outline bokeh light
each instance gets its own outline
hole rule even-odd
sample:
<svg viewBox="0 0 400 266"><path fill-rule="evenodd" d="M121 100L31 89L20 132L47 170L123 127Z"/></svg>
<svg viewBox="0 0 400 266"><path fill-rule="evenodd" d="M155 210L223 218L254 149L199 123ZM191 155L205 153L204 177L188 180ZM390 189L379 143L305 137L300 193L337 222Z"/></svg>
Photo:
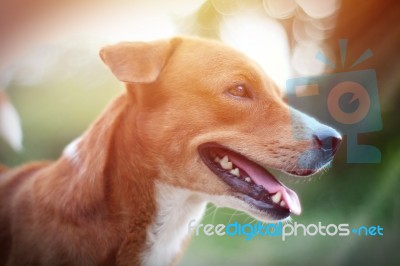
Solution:
<svg viewBox="0 0 400 266"><path fill-rule="evenodd" d="M146 41L178 35L189 35L217 39L238 49L256 61L285 93L285 82L291 77L304 77L340 71L314 58L319 51L339 66L337 42L339 38L349 38L349 62L353 62L369 47L375 55L352 70L373 69L377 72L384 125L382 132L361 134L359 143L372 143L382 149L382 163L375 165L346 164L345 152L339 153L332 168L322 177L288 184L298 190L305 212L294 220L305 224L320 221L328 223L382 224L388 232L384 238L354 238L298 237L286 242L275 239L257 238L249 242L241 238L194 237L180 265L217 265L221 264L242 265L362 265L375 264L396 265L400 260L398 249L399 241L400 202L398 198L400 146L398 135L400 128L397 117L399 111L399 69L400 55L397 50L400 44L398 16L399 1L281 0L160 0L138 1L131 0L109 1L84 0L80 1L49 1L39 16L29 16L29 6L24 10L26 21L20 16L10 16L19 10L9 10L9 16L4 15L5 9L0 9L0 50L0 163L14 166L33 160L56 159L67 144L82 133L112 98L123 91L123 87L104 66L97 53L102 46L121 41ZM209 205L204 221L216 224L234 221L253 223L254 219L242 213ZM0 7L5 7L3 3L27 3L29 0L4 0ZM18 152L20 139L24 132L23 150ZM1 111L7 105L8 111ZM47 2L39 0L30 2Z"/></svg>

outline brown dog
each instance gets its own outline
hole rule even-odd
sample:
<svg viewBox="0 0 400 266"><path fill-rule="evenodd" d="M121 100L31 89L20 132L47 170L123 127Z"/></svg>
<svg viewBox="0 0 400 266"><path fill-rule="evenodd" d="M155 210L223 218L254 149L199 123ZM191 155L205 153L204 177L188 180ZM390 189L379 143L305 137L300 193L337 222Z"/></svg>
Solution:
<svg viewBox="0 0 400 266"><path fill-rule="evenodd" d="M295 110L290 109L280 98L279 91L258 66L243 55L217 42L190 38L176 38L148 43L122 43L104 48L100 56L118 79L126 83L126 92L113 101L86 133L67 147L60 159L54 162L33 163L11 170L0 169L0 265L167 265L173 262L182 249L182 242L188 235L188 222L194 219L200 220L207 201L241 210L263 221L287 219L291 212L299 214L301 210L297 195L274 178L266 168L278 170L296 176L308 176L320 170L332 160L341 138L336 131Z"/></svg>

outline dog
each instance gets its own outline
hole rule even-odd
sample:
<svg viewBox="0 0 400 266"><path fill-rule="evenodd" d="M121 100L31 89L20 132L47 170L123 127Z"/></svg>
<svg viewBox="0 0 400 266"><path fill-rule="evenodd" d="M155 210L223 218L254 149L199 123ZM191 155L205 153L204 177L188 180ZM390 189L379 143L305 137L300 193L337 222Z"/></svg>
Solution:
<svg viewBox="0 0 400 266"><path fill-rule="evenodd" d="M330 163L341 142L341 136L337 131L296 110L290 108L282 99L279 88L263 72L258 65L239 52L217 41L185 37L149 42L125 42L105 47L100 52L100 57L119 81L126 83L126 90L112 102L86 132L66 147L61 157L53 162L35 162L14 169L0 168L0 265L168 265L176 263L190 237L188 230L189 221L201 219L207 202L243 211L262 221L286 220L292 214L301 214L301 208L297 194L277 180L271 172L280 171L296 178L312 175L324 168Z"/></svg>

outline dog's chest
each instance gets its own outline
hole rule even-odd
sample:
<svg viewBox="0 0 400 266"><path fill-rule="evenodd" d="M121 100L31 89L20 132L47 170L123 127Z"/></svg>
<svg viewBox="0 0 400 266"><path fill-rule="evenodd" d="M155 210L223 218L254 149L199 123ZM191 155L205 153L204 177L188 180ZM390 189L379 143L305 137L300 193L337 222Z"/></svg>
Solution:
<svg viewBox="0 0 400 266"><path fill-rule="evenodd" d="M194 220L199 222L203 215L206 203L196 196L191 191L163 184L157 184L156 188L157 210L155 221L148 229L146 243L147 249L142 255L142 265L170 265L173 261L175 257L182 249L182 243L190 233L189 226L190 221Z"/></svg>

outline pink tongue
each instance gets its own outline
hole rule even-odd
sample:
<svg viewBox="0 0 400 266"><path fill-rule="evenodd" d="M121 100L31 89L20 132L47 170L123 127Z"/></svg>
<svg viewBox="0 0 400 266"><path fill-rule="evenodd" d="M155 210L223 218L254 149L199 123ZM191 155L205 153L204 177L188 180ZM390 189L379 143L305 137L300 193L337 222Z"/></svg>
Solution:
<svg viewBox="0 0 400 266"><path fill-rule="evenodd" d="M245 161L242 159L237 157L236 154L229 154L230 160L237 166L247 172L255 183L258 185L262 185L270 194L274 194L281 191L282 198L291 212L297 215L301 214L301 207L299 199L296 193L292 190L288 188L280 182L269 172L258 165L250 161Z"/></svg>

